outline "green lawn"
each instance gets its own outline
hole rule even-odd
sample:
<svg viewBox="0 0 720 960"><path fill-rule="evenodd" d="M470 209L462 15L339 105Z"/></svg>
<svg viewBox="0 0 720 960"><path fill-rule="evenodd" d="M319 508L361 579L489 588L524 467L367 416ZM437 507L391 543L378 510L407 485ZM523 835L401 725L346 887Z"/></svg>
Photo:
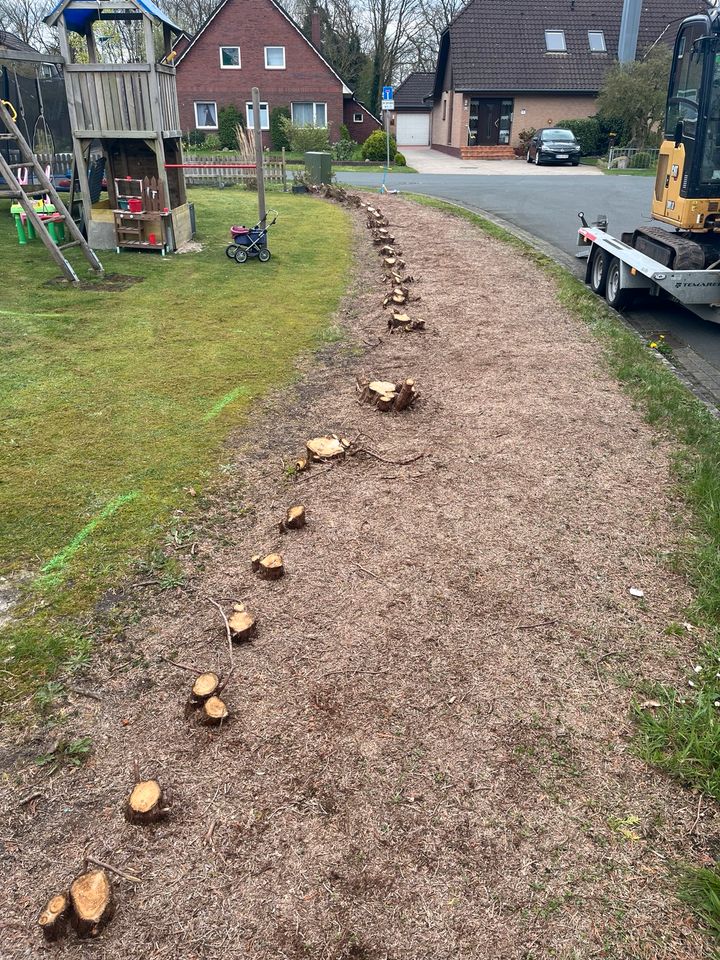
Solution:
<svg viewBox="0 0 720 960"><path fill-rule="evenodd" d="M14 621L0 633L0 663L10 696L20 694L32 681L48 675L87 642L81 624L102 591L125 576L129 568L168 529L173 509L195 505L186 488L201 490L213 480L227 432L242 422L251 400L294 377L294 357L336 335L330 318L343 293L349 266L350 225L343 210L309 197L271 193L267 200L281 212L270 239L273 260L237 265L223 253L231 224L256 220L256 196L239 189L216 190L192 190L203 252L163 258L149 253L101 254L106 270L143 278L121 293L46 285L58 272L38 242L19 248L6 202L0 202L0 245L4 249L0 373L0 574L23 581L25 594Z"/></svg>

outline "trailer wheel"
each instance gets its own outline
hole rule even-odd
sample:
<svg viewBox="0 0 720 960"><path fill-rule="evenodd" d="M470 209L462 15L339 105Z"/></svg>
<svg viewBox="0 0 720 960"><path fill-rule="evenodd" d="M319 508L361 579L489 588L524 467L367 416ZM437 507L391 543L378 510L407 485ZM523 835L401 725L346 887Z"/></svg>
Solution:
<svg viewBox="0 0 720 960"><path fill-rule="evenodd" d="M621 285L621 265L619 259L615 258L611 258L606 274L606 299L609 305L617 310L622 310L628 305L632 298L632 291L628 289L623 289Z"/></svg>
<svg viewBox="0 0 720 960"><path fill-rule="evenodd" d="M592 255L592 261L590 267L590 274L589 281L591 289L600 296L604 296L606 289L607 271L609 263L611 259L610 254L598 247Z"/></svg>

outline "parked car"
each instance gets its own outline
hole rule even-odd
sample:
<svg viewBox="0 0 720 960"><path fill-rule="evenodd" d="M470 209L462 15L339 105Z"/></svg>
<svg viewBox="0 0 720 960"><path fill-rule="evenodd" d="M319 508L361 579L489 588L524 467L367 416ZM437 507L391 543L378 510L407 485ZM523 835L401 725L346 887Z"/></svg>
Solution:
<svg viewBox="0 0 720 960"><path fill-rule="evenodd" d="M565 163L577 166L580 160L581 150L572 131L559 128L544 128L537 131L529 143L526 159L528 163L533 163L540 165L545 162Z"/></svg>

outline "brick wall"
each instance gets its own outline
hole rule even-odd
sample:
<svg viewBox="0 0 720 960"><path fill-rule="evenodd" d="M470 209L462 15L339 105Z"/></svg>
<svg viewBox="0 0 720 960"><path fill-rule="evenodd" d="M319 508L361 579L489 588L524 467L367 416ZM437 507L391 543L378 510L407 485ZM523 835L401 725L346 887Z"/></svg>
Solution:
<svg viewBox="0 0 720 960"><path fill-rule="evenodd" d="M218 110L223 106L234 105L245 115L245 103L251 99L252 86L259 87L262 102L267 102L270 110L277 105L289 106L292 101L326 102L331 140L337 140L343 119L343 101L342 84L313 48L270 0L228 0L177 66L177 87L182 131L196 130L194 101L216 101ZM265 69L264 46L285 46L285 70ZM221 46L240 46L241 69L221 69L219 50ZM269 132L263 134L264 145L270 145Z"/></svg>
<svg viewBox="0 0 720 960"><path fill-rule="evenodd" d="M584 118L594 115L597 111L597 102L595 96L572 96L519 94L514 97L514 109L511 133L511 143L516 147L520 142L518 136L521 130L557 125L567 120Z"/></svg>
<svg viewBox="0 0 720 960"><path fill-rule="evenodd" d="M362 144L373 131L377 129L382 129L382 125L363 105L353 98L346 98L344 106L344 122L348 129L351 139L358 143ZM355 122L353 118L355 114L362 114L363 119L362 122Z"/></svg>

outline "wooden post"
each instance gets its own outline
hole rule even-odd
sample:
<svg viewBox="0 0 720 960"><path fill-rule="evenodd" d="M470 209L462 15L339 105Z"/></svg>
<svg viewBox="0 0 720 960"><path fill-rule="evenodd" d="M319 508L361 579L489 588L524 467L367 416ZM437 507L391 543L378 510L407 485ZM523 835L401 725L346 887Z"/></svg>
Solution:
<svg viewBox="0 0 720 960"><path fill-rule="evenodd" d="M253 86L252 91L255 148L256 164L256 173L258 200L258 217L259 221L263 221L266 215L264 181L263 156L261 124L260 97L259 89Z"/></svg>
<svg viewBox="0 0 720 960"><path fill-rule="evenodd" d="M281 150L281 172L283 188L283 192L287 192L286 160L285 157L285 147L283 146Z"/></svg>
<svg viewBox="0 0 720 960"><path fill-rule="evenodd" d="M69 117L73 140L73 148L77 178L79 183L83 208L83 216L86 235L89 237L92 208L88 175L89 154L91 147L91 141L82 141L77 137L78 123L78 112L72 82L72 75L67 71L63 71ZM58 34L61 54L67 65L73 62L72 54L67 35L67 30L64 17L60 17L58 24ZM85 153L86 145L88 153L87 159Z"/></svg>
<svg viewBox="0 0 720 960"><path fill-rule="evenodd" d="M90 63L98 63L97 49L92 22L87 25L87 27L85 36L88 50L88 59Z"/></svg>

